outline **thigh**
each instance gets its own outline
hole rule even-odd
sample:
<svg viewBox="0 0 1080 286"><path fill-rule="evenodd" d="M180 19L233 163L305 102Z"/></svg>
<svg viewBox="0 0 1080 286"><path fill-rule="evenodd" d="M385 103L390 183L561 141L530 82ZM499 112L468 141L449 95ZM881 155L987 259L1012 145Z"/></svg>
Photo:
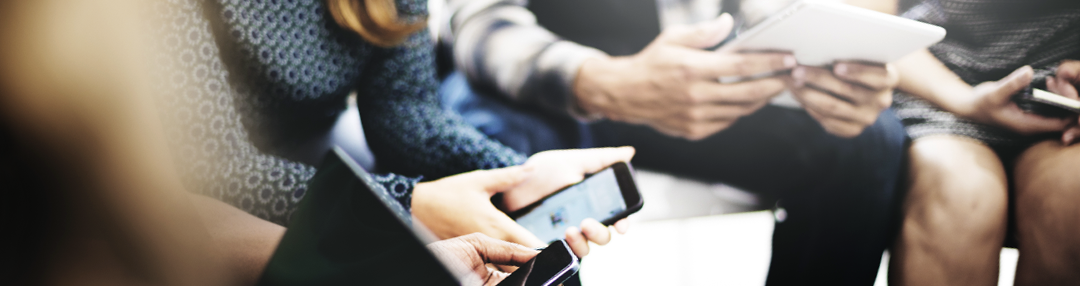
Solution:
<svg viewBox="0 0 1080 286"><path fill-rule="evenodd" d="M1016 202L1015 213L1020 247L1064 248L1070 243L1080 253L1080 243L1074 243L1075 239L1080 233L1080 176L1075 175L1080 168L1080 145L1064 146L1056 141L1047 141L1034 145L1017 158L1014 176L1015 180Z"/></svg>
<svg viewBox="0 0 1080 286"><path fill-rule="evenodd" d="M775 197L783 196L793 190L803 190L828 184L827 180L859 177L888 180L897 177L902 157L905 134L898 120L888 111L882 114L878 121L861 135L852 139L839 138L824 131L817 122L801 110L767 106L761 110L736 122L732 127L703 140L693 141L667 136L645 126L608 122L597 123L591 127L598 144L607 146L630 145L638 149L634 162L636 166L663 171L703 180L720 182Z"/></svg>

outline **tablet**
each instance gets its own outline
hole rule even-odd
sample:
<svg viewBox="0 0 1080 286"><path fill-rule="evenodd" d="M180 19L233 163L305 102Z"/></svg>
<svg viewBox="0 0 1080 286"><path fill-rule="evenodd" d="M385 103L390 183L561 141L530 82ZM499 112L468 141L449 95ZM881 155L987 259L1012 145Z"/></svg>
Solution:
<svg viewBox="0 0 1080 286"><path fill-rule="evenodd" d="M852 60L882 63L892 62L920 49L926 48L944 38L946 31L942 27L883 13L839 3L808 0L794 3L746 31L738 35L735 39L721 47L719 51L791 51L801 65L816 66L828 65L838 60Z"/></svg>

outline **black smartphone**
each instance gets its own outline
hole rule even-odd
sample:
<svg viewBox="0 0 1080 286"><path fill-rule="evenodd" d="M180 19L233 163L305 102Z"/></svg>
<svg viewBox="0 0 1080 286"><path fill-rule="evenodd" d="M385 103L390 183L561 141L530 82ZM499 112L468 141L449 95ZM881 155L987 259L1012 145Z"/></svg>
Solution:
<svg viewBox="0 0 1080 286"><path fill-rule="evenodd" d="M577 273L580 267L580 259L574 255L565 240L557 240L544 249L532 259L498 284L498 286L543 286L560 285L572 276Z"/></svg>
<svg viewBox="0 0 1080 286"><path fill-rule="evenodd" d="M1053 73L1045 76L1036 76L1028 87L1014 95L1012 99L1017 105L1024 112L1050 118L1066 118L1080 114L1080 101L1072 99L1043 90L1046 86L1046 78L1054 76Z"/></svg>
<svg viewBox="0 0 1080 286"><path fill-rule="evenodd" d="M564 239L566 229L571 226L578 226L585 218L593 218L606 225L610 225L623 218L640 210L643 205L643 199L633 179L631 165L620 162L587 177L581 182L558 191L530 205L509 215L543 241L552 241Z"/></svg>

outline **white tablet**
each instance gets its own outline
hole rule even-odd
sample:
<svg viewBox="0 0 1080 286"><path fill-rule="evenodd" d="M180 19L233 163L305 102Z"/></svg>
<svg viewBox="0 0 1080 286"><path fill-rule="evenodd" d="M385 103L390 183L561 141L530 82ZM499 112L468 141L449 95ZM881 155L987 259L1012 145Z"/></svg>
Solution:
<svg viewBox="0 0 1080 286"><path fill-rule="evenodd" d="M838 3L807 0L794 3L738 36L731 42L721 47L719 51L755 51L768 50L792 52L801 65L818 66L827 65L838 60L857 60L881 63L892 62L920 49L928 47L944 38L946 31L941 27L892 15Z"/></svg>

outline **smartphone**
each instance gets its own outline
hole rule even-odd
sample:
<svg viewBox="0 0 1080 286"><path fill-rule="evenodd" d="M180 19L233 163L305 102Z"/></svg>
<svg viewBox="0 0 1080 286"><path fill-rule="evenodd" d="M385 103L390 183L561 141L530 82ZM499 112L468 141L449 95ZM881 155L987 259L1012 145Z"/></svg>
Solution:
<svg viewBox="0 0 1080 286"><path fill-rule="evenodd" d="M1072 99L1043 90L1036 88L1028 87L1027 89L1014 96L1013 100L1022 111L1050 118L1065 118L1077 115L1080 111L1080 101Z"/></svg>
<svg viewBox="0 0 1080 286"><path fill-rule="evenodd" d="M544 249L532 259L498 284L498 286L539 286L560 285L572 276L577 273L580 267L580 263L579 258L575 255L564 240L557 240Z"/></svg>
<svg viewBox="0 0 1080 286"><path fill-rule="evenodd" d="M640 210L643 205L642 197L636 186L632 174L632 169L629 164L620 162L587 177L581 182L558 191L531 205L510 214L515 220L542 240L548 242L564 239L566 229L571 226L578 226L585 218L593 218L605 225L610 225L623 218Z"/></svg>

